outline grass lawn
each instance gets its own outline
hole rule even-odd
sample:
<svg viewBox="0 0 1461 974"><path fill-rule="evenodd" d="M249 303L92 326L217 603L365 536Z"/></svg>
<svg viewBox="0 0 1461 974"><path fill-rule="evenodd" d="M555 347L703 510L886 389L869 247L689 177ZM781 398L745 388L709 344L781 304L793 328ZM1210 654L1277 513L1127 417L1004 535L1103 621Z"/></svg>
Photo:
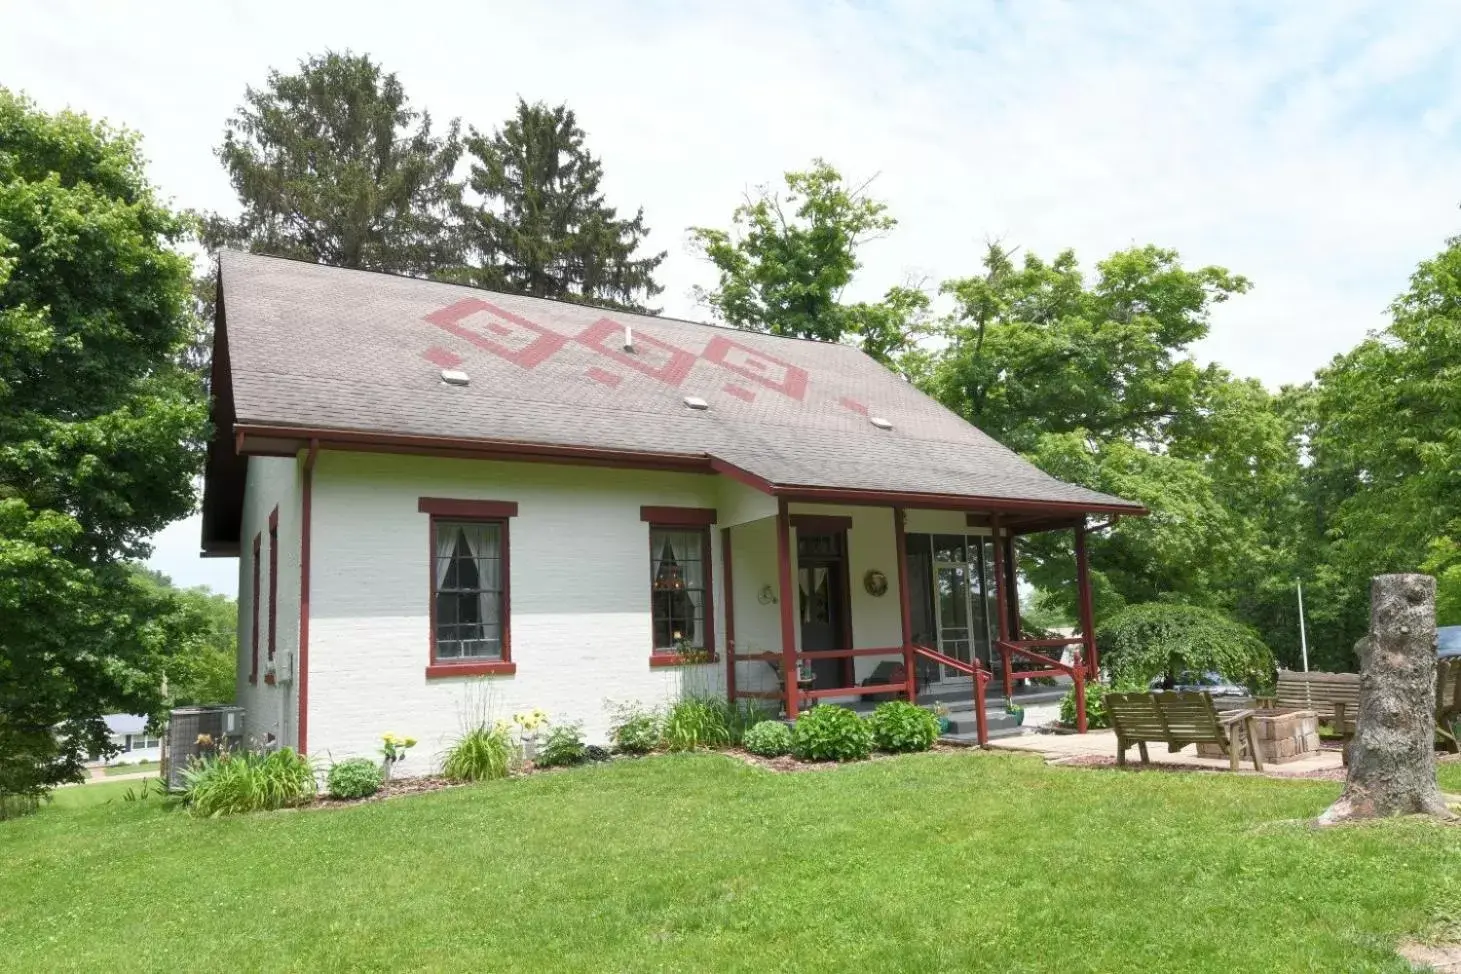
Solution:
<svg viewBox="0 0 1461 974"><path fill-rule="evenodd" d="M1223 775L1052 769L1033 758L972 753L920 755L821 772L776 775L715 755L649 758L342 809L197 821L148 801L77 806L70 794L117 787L67 789L37 815L0 826L0 970L132 970L140 957L162 970L534 971L814 971L1167 972L1408 971L1391 950L1399 937L1459 924L1461 830L1413 821L1318 831L1291 820L1315 817L1336 796L1339 785ZM1444 784L1461 792L1461 767L1451 766Z"/></svg>
<svg viewBox="0 0 1461 974"><path fill-rule="evenodd" d="M145 772L154 773L160 770L160 762L140 762L132 764L109 766L104 769L104 775L109 776L144 773Z"/></svg>

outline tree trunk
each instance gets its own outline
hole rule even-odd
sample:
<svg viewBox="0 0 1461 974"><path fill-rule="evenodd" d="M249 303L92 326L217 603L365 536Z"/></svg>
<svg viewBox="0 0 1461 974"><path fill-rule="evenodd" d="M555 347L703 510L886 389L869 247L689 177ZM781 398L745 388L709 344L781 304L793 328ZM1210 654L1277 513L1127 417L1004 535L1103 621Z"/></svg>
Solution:
<svg viewBox="0 0 1461 974"><path fill-rule="evenodd" d="M1435 686L1436 664L1435 579L1423 574L1378 575L1372 582L1370 632L1360 641L1361 679L1356 735L1351 747L1347 781L1340 799L1319 818L1321 826L1351 820L1420 813L1453 818L1443 801L1436 779L1435 738Z"/></svg>

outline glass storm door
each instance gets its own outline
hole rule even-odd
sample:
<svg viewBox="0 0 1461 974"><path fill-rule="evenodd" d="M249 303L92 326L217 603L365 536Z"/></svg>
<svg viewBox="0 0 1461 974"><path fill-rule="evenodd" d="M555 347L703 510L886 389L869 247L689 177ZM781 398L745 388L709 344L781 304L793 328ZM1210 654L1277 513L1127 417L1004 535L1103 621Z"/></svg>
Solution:
<svg viewBox="0 0 1461 974"><path fill-rule="evenodd" d="M937 620L938 649L942 654L968 662L971 658L971 633L969 608L970 566L965 563L935 562L935 597ZM941 667L943 680L966 678L963 673L945 666Z"/></svg>

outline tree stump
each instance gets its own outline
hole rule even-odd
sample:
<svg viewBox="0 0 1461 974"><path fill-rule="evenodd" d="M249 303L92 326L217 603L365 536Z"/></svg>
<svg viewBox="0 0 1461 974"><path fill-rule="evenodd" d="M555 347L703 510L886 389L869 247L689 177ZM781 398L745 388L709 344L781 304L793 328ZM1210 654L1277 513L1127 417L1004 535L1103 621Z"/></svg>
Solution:
<svg viewBox="0 0 1461 974"><path fill-rule="evenodd" d="M1321 825L1406 814L1425 814L1454 819L1445 805L1437 783L1435 749L1435 684L1436 666L1435 579L1417 574L1380 575L1372 580L1370 631L1360 642L1361 678L1356 734L1351 746L1347 781L1341 797L1318 819Z"/></svg>

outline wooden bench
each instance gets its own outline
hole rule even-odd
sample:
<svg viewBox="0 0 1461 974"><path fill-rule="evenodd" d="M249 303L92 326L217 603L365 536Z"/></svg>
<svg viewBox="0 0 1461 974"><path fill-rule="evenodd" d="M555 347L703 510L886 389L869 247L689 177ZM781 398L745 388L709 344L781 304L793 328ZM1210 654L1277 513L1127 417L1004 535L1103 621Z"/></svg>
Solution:
<svg viewBox="0 0 1461 974"><path fill-rule="evenodd" d="M1436 698L1436 734L1439 744L1451 753L1461 753L1461 745L1456 737L1454 724L1461 716L1461 658L1438 660L1437 667Z"/></svg>
<svg viewBox="0 0 1461 974"><path fill-rule="evenodd" d="M1151 693L1108 693L1103 699L1117 737L1117 764L1126 765L1126 750L1133 744L1137 745L1143 765L1149 763L1147 743L1167 743L1170 752L1176 753L1189 744L1211 743L1219 745L1229 758L1232 770L1238 771L1243 743L1234 729L1241 722L1255 770L1263 771L1262 758L1255 743L1252 711L1244 710L1220 716L1214 707L1211 696L1205 692L1155 692Z"/></svg>
<svg viewBox="0 0 1461 974"><path fill-rule="evenodd" d="M1357 720L1360 682L1358 674L1349 673L1303 672L1280 670L1278 674L1277 692L1274 697L1259 700L1259 708L1297 708L1311 710L1317 713L1320 721L1330 726L1334 735L1347 742L1353 737Z"/></svg>

